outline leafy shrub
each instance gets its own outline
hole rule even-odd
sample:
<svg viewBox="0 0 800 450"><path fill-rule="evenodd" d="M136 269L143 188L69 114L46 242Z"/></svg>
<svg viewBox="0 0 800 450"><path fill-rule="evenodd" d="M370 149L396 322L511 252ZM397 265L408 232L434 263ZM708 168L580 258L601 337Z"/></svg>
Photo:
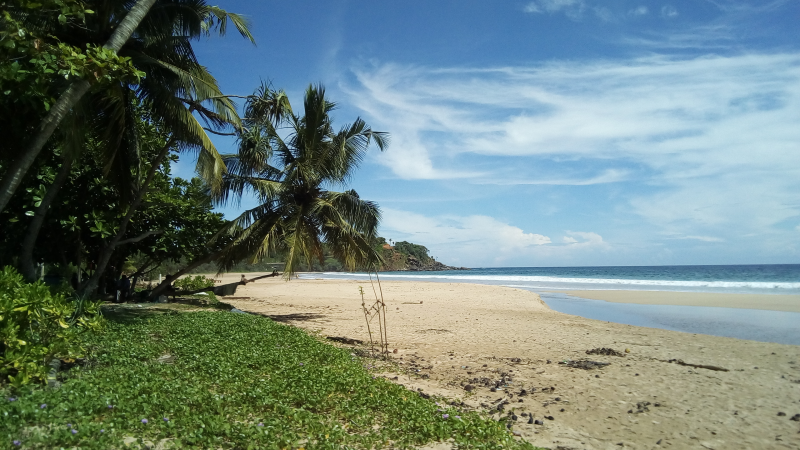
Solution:
<svg viewBox="0 0 800 450"><path fill-rule="evenodd" d="M21 275L10 267L5 267L0 273L0 383L7 381L18 387L33 382L46 381L47 364L53 357L76 357L80 355L80 347L77 343L79 328L99 329L101 322L98 305L81 299L72 302L62 293L53 294L43 282L26 283Z"/></svg>
<svg viewBox="0 0 800 450"><path fill-rule="evenodd" d="M189 291L202 289L210 287L213 287L215 283L214 279L206 277L201 275L195 276L188 276L175 281L174 284L175 287L181 290L187 290Z"/></svg>

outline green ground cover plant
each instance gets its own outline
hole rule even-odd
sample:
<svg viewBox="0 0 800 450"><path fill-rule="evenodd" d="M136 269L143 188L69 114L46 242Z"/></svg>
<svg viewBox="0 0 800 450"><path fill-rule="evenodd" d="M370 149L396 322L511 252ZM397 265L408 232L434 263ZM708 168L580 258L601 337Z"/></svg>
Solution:
<svg viewBox="0 0 800 450"><path fill-rule="evenodd" d="M515 440L502 424L473 412L463 412L437 403L370 373L371 361L322 342L301 330L253 315L211 311L152 314L153 309L130 306L125 306L126 316L109 317L105 331L84 336L84 345L91 349L87 365L71 369L59 390L34 389L0 392L0 448L123 448L123 442L162 443L172 447L214 448L321 449L358 448L412 448L425 443L452 438L460 448L534 448L529 444Z"/></svg>
<svg viewBox="0 0 800 450"><path fill-rule="evenodd" d="M88 329L100 329L103 318L97 314L99 309L96 303L67 297L64 293L54 293L42 282L26 283L21 275L11 267L5 267L0 272L0 385L7 382L18 388L27 384L46 381L49 361L55 358L73 358L81 356L83 352L79 340L81 331Z"/></svg>

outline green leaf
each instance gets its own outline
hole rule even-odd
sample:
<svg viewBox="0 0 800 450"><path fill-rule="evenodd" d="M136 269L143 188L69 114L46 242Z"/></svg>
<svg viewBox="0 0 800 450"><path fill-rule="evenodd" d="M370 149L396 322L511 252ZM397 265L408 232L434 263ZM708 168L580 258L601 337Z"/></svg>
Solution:
<svg viewBox="0 0 800 450"><path fill-rule="evenodd" d="M34 216L34 212L32 211L27 211L26 210L25 215L30 217Z"/></svg>

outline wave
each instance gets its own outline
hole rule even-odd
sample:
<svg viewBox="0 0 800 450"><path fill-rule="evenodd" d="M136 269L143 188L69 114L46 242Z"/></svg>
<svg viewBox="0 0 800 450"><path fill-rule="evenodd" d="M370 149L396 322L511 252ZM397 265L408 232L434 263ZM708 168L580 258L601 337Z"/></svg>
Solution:
<svg viewBox="0 0 800 450"><path fill-rule="evenodd" d="M800 289L800 282L733 281L676 280L660 280L589 278L577 278L542 276L479 275L471 275L399 274L379 274L382 279L425 279L448 280L455 282L464 281L472 282L505 283L531 283L535 285L547 285L553 287L560 285L601 285L605 289L611 289L615 286L622 287L635 287L695 288L736 289L787 289L796 290ZM368 274L358 273L326 272L322 275L341 277L348 276L368 277Z"/></svg>

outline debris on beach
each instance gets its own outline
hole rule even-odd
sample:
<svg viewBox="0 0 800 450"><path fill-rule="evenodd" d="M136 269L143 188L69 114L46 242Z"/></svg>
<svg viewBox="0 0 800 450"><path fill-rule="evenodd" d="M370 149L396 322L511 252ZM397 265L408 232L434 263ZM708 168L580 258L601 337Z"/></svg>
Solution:
<svg viewBox="0 0 800 450"><path fill-rule="evenodd" d="M586 353L588 355L604 355L611 356L623 357L627 356L623 353L610 348L594 348L596 349L587 350Z"/></svg>
<svg viewBox="0 0 800 450"><path fill-rule="evenodd" d="M642 402L638 402L636 406L637 406L637 411L631 410L628 411L629 414L637 414L646 412L650 412L648 407L652 404L649 402L646 401Z"/></svg>
<svg viewBox="0 0 800 450"><path fill-rule="evenodd" d="M327 339L332 341L350 345L360 345L364 343L364 341L356 339L344 337L332 336L328 336Z"/></svg>
<svg viewBox="0 0 800 450"><path fill-rule="evenodd" d="M721 367L709 365L703 365L687 363L682 360L678 359L671 359L669 360L658 360L660 361L670 363L674 363L679 365L691 367L696 368L701 368L709 370L718 371L728 372L729 370Z"/></svg>
<svg viewBox="0 0 800 450"><path fill-rule="evenodd" d="M571 360L568 360L559 362L560 365L564 365L568 367L582 369L587 370L591 370L604 367L605 366L610 365L610 363L593 361L587 360L579 360L575 361Z"/></svg>

